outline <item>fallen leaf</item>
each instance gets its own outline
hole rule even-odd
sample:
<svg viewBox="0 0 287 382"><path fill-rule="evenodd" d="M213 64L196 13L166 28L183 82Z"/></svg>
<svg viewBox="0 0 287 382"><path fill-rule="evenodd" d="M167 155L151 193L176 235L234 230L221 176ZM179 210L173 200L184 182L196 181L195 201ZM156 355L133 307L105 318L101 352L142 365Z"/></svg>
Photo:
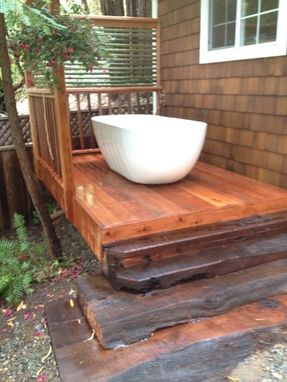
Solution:
<svg viewBox="0 0 287 382"><path fill-rule="evenodd" d="M23 309L26 309L26 304L25 306L24 301L21 301L19 305L17 306L16 310L17 312Z"/></svg>
<svg viewBox="0 0 287 382"><path fill-rule="evenodd" d="M8 321L7 323L7 327L8 326L12 328L15 326L13 321Z"/></svg>
<svg viewBox="0 0 287 382"><path fill-rule="evenodd" d="M71 295L75 295L76 293L76 292L72 287L69 292L70 297Z"/></svg>
<svg viewBox="0 0 287 382"><path fill-rule="evenodd" d="M231 376L227 376L227 380L230 382L241 382L239 378Z"/></svg>

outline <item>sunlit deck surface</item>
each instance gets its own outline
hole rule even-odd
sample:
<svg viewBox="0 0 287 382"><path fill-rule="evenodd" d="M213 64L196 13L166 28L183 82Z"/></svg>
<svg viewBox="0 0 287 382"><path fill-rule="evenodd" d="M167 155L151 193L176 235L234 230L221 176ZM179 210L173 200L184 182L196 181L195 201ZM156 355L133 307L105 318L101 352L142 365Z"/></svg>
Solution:
<svg viewBox="0 0 287 382"><path fill-rule="evenodd" d="M102 245L116 241L148 235L154 233L178 230L184 228L219 222L229 221L287 209L287 190L280 189L228 171L199 162L186 178L174 184L149 186L137 184L129 181L109 169L100 153L94 154L76 155L73 160L74 166L75 198L75 224L96 253L100 258Z"/></svg>

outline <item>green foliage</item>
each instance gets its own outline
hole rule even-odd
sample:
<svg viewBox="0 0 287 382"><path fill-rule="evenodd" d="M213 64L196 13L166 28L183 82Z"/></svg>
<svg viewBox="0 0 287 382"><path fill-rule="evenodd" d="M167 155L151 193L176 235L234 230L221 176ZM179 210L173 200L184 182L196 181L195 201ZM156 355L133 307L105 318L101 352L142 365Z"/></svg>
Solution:
<svg viewBox="0 0 287 382"><path fill-rule="evenodd" d="M16 239L14 240L0 239L0 296L3 297L10 306L17 305L23 298L27 294L32 292L32 282L37 280L39 270L38 265L34 260L35 258L44 259L45 247L41 244L37 244L29 242L27 237L27 233L23 216L16 214L14 216L14 224L16 232Z"/></svg>
<svg viewBox="0 0 287 382"><path fill-rule="evenodd" d="M24 26L15 21L14 26L9 35L9 45L14 56L18 60L22 63L24 69L33 71L33 73L40 73L44 74L47 86L55 84L57 75L57 68L64 65L66 62L82 64L88 72L99 66L99 60L105 56L105 52L104 43L95 32L90 21L76 18L72 18L67 15L50 16L44 9L39 9L29 8L29 13L24 12L24 15L29 14L29 22L25 21ZM38 22L41 18L42 22Z"/></svg>
<svg viewBox="0 0 287 382"><path fill-rule="evenodd" d="M46 203L46 208L49 214L51 215L56 212L59 208L57 204L52 202L50 203ZM36 225L40 224L40 220L39 215L37 211L33 211L32 214L32 221L34 225Z"/></svg>
<svg viewBox="0 0 287 382"><path fill-rule="evenodd" d="M22 249L25 245L24 240L25 231L18 225L18 230L21 236L18 240L12 241L4 239L0 239L0 296L4 298L10 306L15 305L21 301L25 294L32 292L31 284L32 282L32 273L29 269L29 265L27 261L21 261L20 257L23 253ZM20 224L19 219L17 224Z"/></svg>

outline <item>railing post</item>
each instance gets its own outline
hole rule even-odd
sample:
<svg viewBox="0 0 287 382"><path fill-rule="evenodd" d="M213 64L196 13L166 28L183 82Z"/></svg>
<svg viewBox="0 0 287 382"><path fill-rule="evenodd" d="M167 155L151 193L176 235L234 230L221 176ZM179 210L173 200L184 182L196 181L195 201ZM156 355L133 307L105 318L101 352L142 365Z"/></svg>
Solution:
<svg viewBox="0 0 287 382"><path fill-rule="evenodd" d="M64 67L57 67L55 71L55 75L57 79L54 90L55 98L56 121L58 133L60 157L64 191L65 209L66 215L69 220L73 221L73 211L74 189L73 179L72 156L72 149L69 116L69 108L65 82ZM49 4L49 10L52 15L56 15L60 13L60 0L51 0Z"/></svg>
<svg viewBox="0 0 287 382"><path fill-rule="evenodd" d="M57 82L54 91L55 99L54 97L56 116L56 127L58 131L59 147L60 158L64 190L65 208L67 218L72 221L73 219L73 211L74 189L73 177L72 154L72 147L70 130L69 111L68 99L65 85L64 68L62 67L58 67L56 72L57 76Z"/></svg>

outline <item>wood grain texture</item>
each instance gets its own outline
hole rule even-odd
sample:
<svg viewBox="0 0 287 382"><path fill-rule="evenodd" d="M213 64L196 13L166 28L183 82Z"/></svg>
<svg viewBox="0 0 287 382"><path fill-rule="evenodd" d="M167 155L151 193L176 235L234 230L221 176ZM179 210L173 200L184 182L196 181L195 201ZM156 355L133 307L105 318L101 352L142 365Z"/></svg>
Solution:
<svg viewBox="0 0 287 382"><path fill-rule="evenodd" d="M211 277L241 270L275 260L282 259L287 257L287 234L279 234L271 237L237 242L230 244L223 244L213 248L211 244L208 248L194 250L191 246L177 246L172 249L178 252L177 256L169 256L172 250L161 253L163 259L154 261L149 261L149 253L146 254L145 262L139 265L123 268L119 266L113 268L109 263L109 279L114 287L118 289L124 288L139 291L145 291L155 288L167 288L177 283L199 277Z"/></svg>
<svg viewBox="0 0 287 382"><path fill-rule="evenodd" d="M73 174L72 153L72 147L70 127L68 101L65 84L64 67L58 67L56 72L57 80L57 85L54 90L55 94L55 103L56 125L55 127L59 141L58 143L62 174L64 191L65 211L69 220L73 221L73 210L74 188Z"/></svg>
<svg viewBox="0 0 287 382"><path fill-rule="evenodd" d="M286 257L287 253L286 237L287 225L287 212L280 212L261 216L257 216L224 223L217 223L210 225L148 236L142 238L132 239L105 246L103 252L108 278L116 289L125 288L142 291L157 287L168 287L180 281L186 280L197 275L204 275L209 276L227 273L281 258Z"/></svg>
<svg viewBox="0 0 287 382"><path fill-rule="evenodd" d="M109 169L99 154L74 156L74 180L76 201L85 211L100 231L100 244L97 249L97 257L102 260L102 246L117 241L150 235L155 233L172 231L190 227L201 226L217 222L224 222L287 209L287 191L202 163L198 163L190 174L183 180L175 184L155 186L148 186L132 183ZM94 243L89 242L90 246L94 247Z"/></svg>
<svg viewBox="0 0 287 382"><path fill-rule="evenodd" d="M62 382L76 382L80 381L91 382L128 382L152 382L156 381L169 382L179 381L184 382L221 382L235 365L259 347L263 347L280 337L280 332L277 328L286 324L287 320L287 296L283 295L260 303L249 304L233 310L221 316L211 318L165 329L155 333L150 339L126 347L113 350L104 350L95 339L91 339L91 330L75 305L73 309L68 302L58 301L48 305L46 310L49 328Z"/></svg>
<svg viewBox="0 0 287 382"><path fill-rule="evenodd" d="M80 304L91 326L95 330L98 340L104 348L113 348L135 342L149 337L152 333L161 328L168 327L194 319L212 316L220 314L238 306L280 293L287 293L287 260L281 260L253 267L243 271L236 272L210 279L190 282L178 285L168 289L153 291L143 294L134 294L121 291L115 291L103 277L99 276L77 279Z"/></svg>

